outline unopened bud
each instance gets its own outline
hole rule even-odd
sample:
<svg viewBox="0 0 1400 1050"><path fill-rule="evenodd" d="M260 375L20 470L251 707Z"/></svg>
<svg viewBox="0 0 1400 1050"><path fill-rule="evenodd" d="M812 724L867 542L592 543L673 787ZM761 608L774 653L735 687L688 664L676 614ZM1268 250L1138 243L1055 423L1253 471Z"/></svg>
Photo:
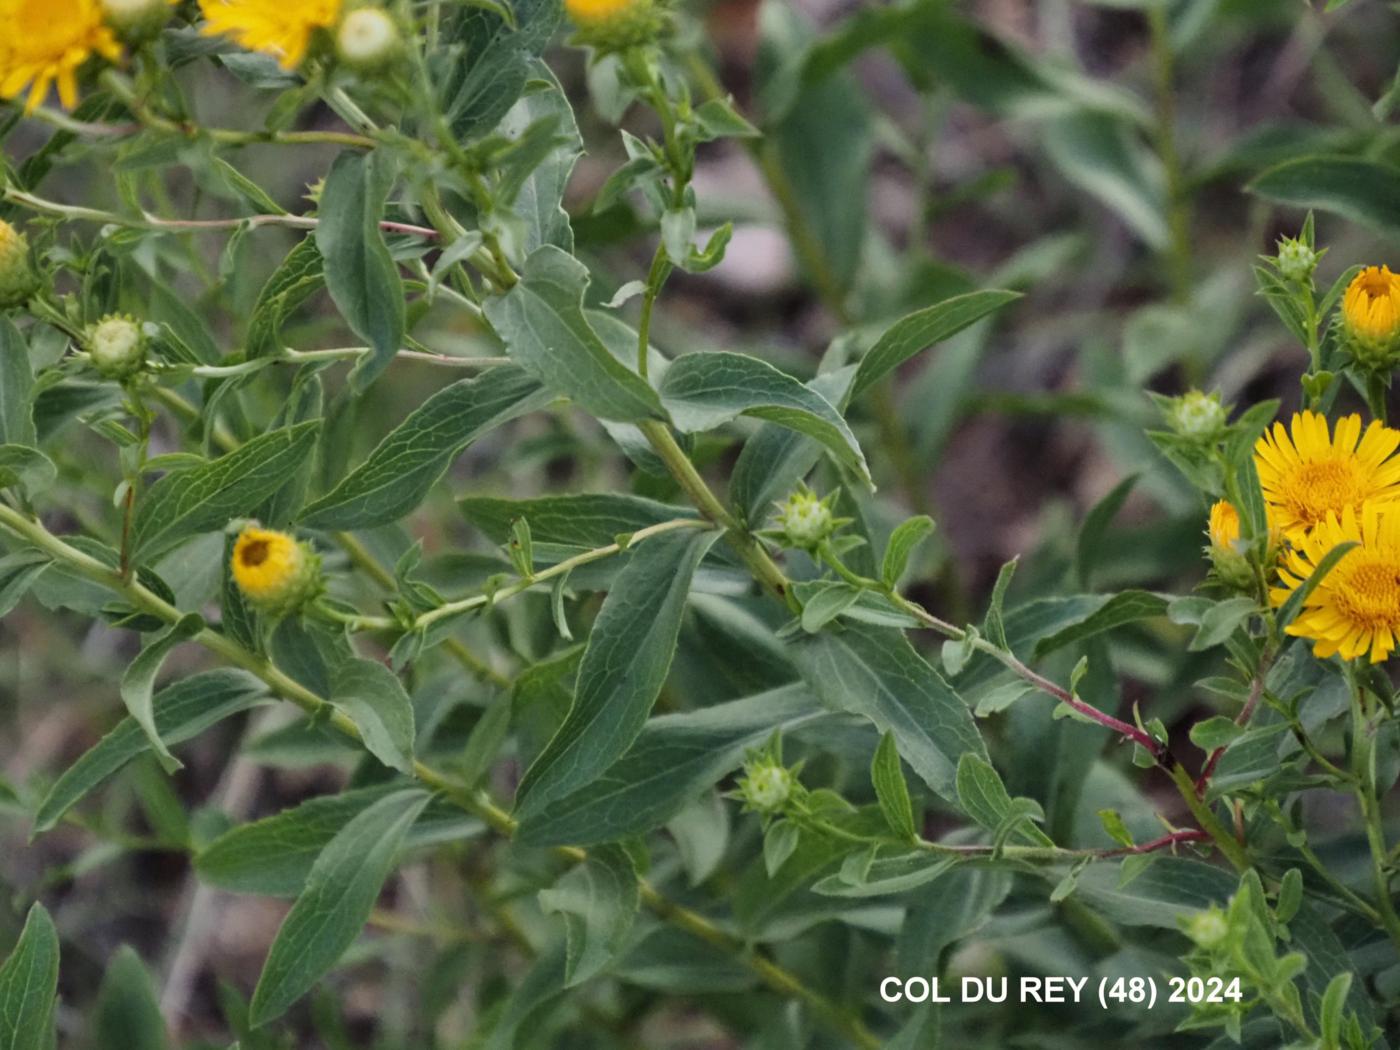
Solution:
<svg viewBox="0 0 1400 1050"><path fill-rule="evenodd" d="M20 306L29 300L38 289L38 281L31 264L29 246L25 236L6 221L0 218L0 311Z"/></svg>
<svg viewBox="0 0 1400 1050"><path fill-rule="evenodd" d="M100 0L104 21L122 41L128 44L139 44L154 37L163 29L169 20L176 0Z"/></svg>
<svg viewBox="0 0 1400 1050"><path fill-rule="evenodd" d="M112 314L105 317L87 331L86 346L93 365L97 372L106 378L118 380L129 378L142 370L146 362L146 337L139 323L129 316Z"/></svg>
<svg viewBox="0 0 1400 1050"><path fill-rule="evenodd" d="M336 34L337 55L344 64L361 72L373 72L383 68L397 57L401 49L401 40L397 24L388 12L378 6L357 8L346 14Z"/></svg>
<svg viewBox="0 0 1400 1050"><path fill-rule="evenodd" d="M814 549L832 535L837 523L827 502L804 488L792 493L778 508L776 524L784 539L791 546L806 549Z"/></svg>
<svg viewBox="0 0 1400 1050"><path fill-rule="evenodd" d="M1181 436L1207 442L1217 439L1225 428L1229 411L1222 405L1218 393L1206 394L1197 390L1193 390L1171 400L1167 413L1168 421L1175 432Z"/></svg>
<svg viewBox="0 0 1400 1050"><path fill-rule="evenodd" d="M571 20L578 29L576 41L606 51L620 51L654 40L666 27L666 11L663 3L658 0L565 0L565 6Z"/></svg>
<svg viewBox="0 0 1400 1050"><path fill-rule="evenodd" d="M794 781L791 771L776 762L765 760L745 767L746 775L739 781L739 790L748 806L761 813L776 813L784 807L792 793Z"/></svg>

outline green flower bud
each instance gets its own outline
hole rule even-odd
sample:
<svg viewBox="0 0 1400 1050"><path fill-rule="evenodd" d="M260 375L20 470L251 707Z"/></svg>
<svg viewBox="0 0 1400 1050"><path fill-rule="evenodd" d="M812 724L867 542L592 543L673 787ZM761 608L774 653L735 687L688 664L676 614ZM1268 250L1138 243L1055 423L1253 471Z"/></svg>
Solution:
<svg viewBox="0 0 1400 1050"><path fill-rule="evenodd" d="M1199 946L1208 949L1212 949L1222 945L1230 932L1226 916L1222 909L1212 908L1196 912L1184 922L1186 935Z"/></svg>
<svg viewBox="0 0 1400 1050"><path fill-rule="evenodd" d="M1228 411L1222 404L1218 393L1206 394L1195 389L1177 398L1171 399L1167 414L1168 422L1178 435L1204 442L1214 441L1220 437L1227 423Z"/></svg>
<svg viewBox="0 0 1400 1050"><path fill-rule="evenodd" d="M335 37L337 55L343 64L360 72L373 73L389 65L401 52L402 42L397 24L390 14L378 6L360 7L346 14Z"/></svg>
<svg viewBox="0 0 1400 1050"><path fill-rule="evenodd" d="M20 306L27 302L39 288L39 282L31 264L29 246L25 236L6 221L0 218L0 311Z"/></svg>
<svg viewBox="0 0 1400 1050"><path fill-rule="evenodd" d="M104 21L125 44L132 45L139 44L156 36L168 23L176 0L100 0Z"/></svg>
<svg viewBox="0 0 1400 1050"><path fill-rule="evenodd" d="M777 528L786 542L791 546L810 550L816 547L833 534L837 523L826 500L820 499L806 489L799 489L791 494L779 507L776 522Z"/></svg>
<svg viewBox="0 0 1400 1050"><path fill-rule="evenodd" d="M1319 258L1319 253L1299 239L1286 237L1279 240L1276 261L1279 272L1284 278L1302 284L1310 283Z"/></svg>
<svg viewBox="0 0 1400 1050"><path fill-rule="evenodd" d="M128 378L142 371L146 362L146 336L140 324L130 316L113 314L107 316L89 328L86 338L86 347L95 370L105 378L119 380Z"/></svg>
<svg viewBox="0 0 1400 1050"><path fill-rule="evenodd" d="M771 814L781 811L792 794L794 781L791 771L781 765L770 760L763 760L745 767L746 776L739 781L739 790L746 804L752 809L762 813Z"/></svg>

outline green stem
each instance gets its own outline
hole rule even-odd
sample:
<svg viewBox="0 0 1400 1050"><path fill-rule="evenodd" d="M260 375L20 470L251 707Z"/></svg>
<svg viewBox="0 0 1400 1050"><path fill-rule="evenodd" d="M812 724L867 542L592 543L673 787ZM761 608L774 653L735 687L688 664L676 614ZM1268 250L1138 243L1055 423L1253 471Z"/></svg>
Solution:
<svg viewBox="0 0 1400 1050"><path fill-rule="evenodd" d="M1147 8L1158 115L1157 128L1158 150L1165 173L1169 234L1168 270L1173 299L1180 304L1189 301L1191 289L1191 259L1189 203L1177 147L1174 78L1174 58L1167 15L1167 3L1150 3ZM1198 371L1201 362L1192 360L1189 364Z"/></svg>
<svg viewBox="0 0 1400 1050"><path fill-rule="evenodd" d="M852 1014L802 982L796 975L753 951L745 942L721 929L709 919L669 899L646 881L641 882L642 899L652 911L667 921L738 958L775 991L807 1003L814 1011L863 1050L878 1050L881 1042ZM141 611L173 625L183 617L181 611L134 579L124 580L119 573L49 532L43 525L0 502L0 524L78 574L117 594ZM233 639L207 627L191 639L233 665L258 677L274 692L349 739L363 743L357 723L320 696L285 673L267 658L254 654ZM518 823L483 792L473 792L417 758L412 764L412 776L485 822L505 837L513 837ZM578 847L557 847L553 853L570 864L585 861L588 853Z"/></svg>
<svg viewBox="0 0 1400 1050"><path fill-rule="evenodd" d="M1374 734L1369 731L1365 700L1365 691L1352 665L1347 663L1348 677L1351 687L1352 741L1351 768L1355 781L1355 792L1366 833L1380 920L1391 940L1400 949L1400 918L1397 914L1391 894L1389 874L1387 870L1388 854L1376 781L1376 762Z"/></svg>
<svg viewBox="0 0 1400 1050"><path fill-rule="evenodd" d="M681 487L704 517L724 530L727 538L757 581L785 601L793 612L800 611L786 577L755 538L743 528L713 492L664 424L652 419L639 423L640 430Z"/></svg>
<svg viewBox="0 0 1400 1050"><path fill-rule="evenodd" d="M441 605L418 616L411 625L412 630L425 629L442 619L491 605L524 592L540 584L564 575L581 566L619 553L631 545L661 534L679 529L704 529L712 527L710 521L698 518L680 518L639 529L629 537L627 544L614 543L584 552L562 561L527 578L522 578L489 594L480 594ZM353 616L355 628L363 630L391 630L400 627L399 621L389 617Z"/></svg>
<svg viewBox="0 0 1400 1050"><path fill-rule="evenodd" d="M1174 783L1197 823L1206 832L1217 847L1236 869L1241 872L1248 871L1251 865L1245 849L1229 830L1221 823L1210 806L1197 793L1195 783L1185 768L1175 764L1170 771Z"/></svg>

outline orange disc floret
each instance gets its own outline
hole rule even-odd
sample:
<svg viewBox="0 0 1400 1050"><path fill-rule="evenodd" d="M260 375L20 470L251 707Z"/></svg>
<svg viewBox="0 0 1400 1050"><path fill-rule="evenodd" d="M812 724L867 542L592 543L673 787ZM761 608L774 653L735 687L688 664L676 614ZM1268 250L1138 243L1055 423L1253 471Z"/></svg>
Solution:
<svg viewBox="0 0 1400 1050"><path fill-rule="evenodd" d="M1353 414L1338 420L1332 433L1324 416L1306 410L1294 415L1288 430L1279 422L1255 444L1255 464L1272 523L1285 537L1297 543L1330 513L1340 516L1346 508L1358 512L1367 501L1386 502L1400 499L1400 458L1392 457L1400 443L1400 432L1373 420L1363 433L1360 415Z"/></svg>
<svg viewBox="0 0 1400 1050"><path fill-rule="evenodd" d="M1347 661L1368 657L1371 663L1383 662L1394 651L1400 632L1400 505L1368 503L1359 512L1349 507L1339 515L1330 512L1299 546L1287 553L1279 575L1281 585L1270 593L1273 603L1280 606L1315 571L1326 555L1341 543L1355 543L1303 601L1302 611L1286 629L1288 634L1313 640L1315 656L1324 659L1338 654Z"/></svg>
<svg viewBox="0 0 1400 1050"><path fill-rule="evenodd" d="M13 100L28 90L25 106L27 112L34 110L46 99L51 86L56 85L62 105L70 109L77 105L77 70L94 55L114 61L121 57L121 49L113 32L104 22L103 10L97 0L0 0L0 96Z"/></svg>
<svg viewBox="0 0 1400 1050"><path fill-rule="evenodd" d="M322 583L318 556L305 544L286 533L250 525L242 530L234 544L230 569L236 584L249 603L263 613L274 616L286 615L297 610L320 591Z"/></svg>
<svg viewBox="0 0 1400 1050"><path fill-rule="evenodd" d="M285 0L199 0L207 22L202 31L207 35L228 35L244 48L265 53L277 59L282 68L289 71L296 69L305 58L313 36L318 30L328 30L336 25L341 15L342 0L300 0L290 3Z"/></svg>

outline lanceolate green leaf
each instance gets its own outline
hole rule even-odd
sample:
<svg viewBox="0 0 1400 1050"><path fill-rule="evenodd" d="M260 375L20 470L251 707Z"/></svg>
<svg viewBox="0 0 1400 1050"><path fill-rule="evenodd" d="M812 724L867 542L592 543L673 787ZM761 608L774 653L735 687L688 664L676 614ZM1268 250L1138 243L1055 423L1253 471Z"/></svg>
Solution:
<svg viewBox="0 0 1400 1050"><path fill-rule="evenodd" d="M1400 168L1378 161L1346 156L1310 156L1290 160L1266 171L1248 186L1251 191L1270 200L1303 208L1313 208L1336 213L1364 228L1381 230L1393 237L1400 236Z"/></svg>
<svg viewBox="0 0 1400 1050"><path fill-rule="evenodd" d="M27 342L9 317L0 317L0 444L35 446L38 440L33 416L34 380Z"/></svg>
<svg viewBox="0 0 1400 1050"><path fill-rule="evenodd" d="M325 182L320 201L320 216L315 235L316 245L322 257L326 283L334 302L351 329L371 347L371 353L363 357L352 373L352 381L361 391L380 374L402 347L405 325L405 303L401 278L380 229L386 196L392 179L391 157L377 150L367 155L346 151L336 160Z"/></svg>
<svg viewBox="0 0 1400 1050"><path fill-rule="evenodd" d="M710 430L743 415L769 420L818 440L838 459L868 481L869 475L865 458L853 434L836 408L816 391L758 358L721 351L686 355L671 364L661 385L662 402L678 430L689 433Z"/></svg>
<svg viewBox="0 0 1400 1050"><path fill-rule="evenodd" d="M651 719L626 754L592 783L523 818L517 839L527 845L593 844L620 840L658 828L682 810L697 795L740 766L747 751L760 745L776 731L788 732L833 717L816 706L806 685L793 685L692 712L664 715Z"/></svg>
<svg viewBox="0 0 1400 1050"><path fill-rule="evenodd" d="M236 450L205 465L171 473L160 479L140 502L132 524L131 545L133 559L142 560L171 547L181 539L195 533L224 527L231 519L250 513L284 484L313 447L319 421L310 421L256 437Z"/></svg>
<svg viewBox="0 0 1400 1050"><path fill-rule="evenodd" d="M670 520L698 516L692 508L621 493L581 493L516 500L487 497L466 497L458 503L465 519L499 545L509 541L512 522L519 517L528 521L534 542L586 548L597 548L613 543L618 536Z"/></svg>
<svg viewBox="0 0 1400 1050"><path fill-rule="evenodd" d="M252 310L245 339L247 357L252 358L275 353L279 348L281 326L292 312L324 283L321 258L314 235L309 235L295 246L265 283Z"/></svg>
<svg viewBox="0 0 1400 1050"><path fill-rule="evenodd" d="M416 789L400 790L376 802L348 822L324 848L311 868L304 888L283 923L269 953L251 1003L250 1021L255 1027L277 1018L329 971L358 936L396 860L406 834L430 799L429 793Z"/></svg>
<svg viewBox="0 0 1400 1050"><path fill-rule="evenodd" d="M59 940L50 916L41 904L35 903L30 909L17 945L0 969L0 1050L49 1050L53 1045L53 1017L59 968Z"/></svg>
<svg viewBox="0 0 1400 1050"><path fill-rule="evenodd" d="M171 753L159 734L154 715L153 696L155 679L166 657L176 646L190 640L204 628L203 620L196 614L189 614L154 637L127 669L122 678L120 690L123 701L132 717L142 729L166 772L171 772L183 766Z"/></svg>
<svg viewBox="0 0 1400 1050"><path fill-rule="evenodd" d="M486 431L547 405L554 395L544 390L538 381L515 366L506 365L488 370L475 378L461 380L435 393L383 439L370 455L330 492L306 507L301 516L302 524L317 528L350 529L368 528L394 521L417 506L459 453Z"/></svg>
<svg viewBox="0 0 1400 1050"><path fill-rule="evenodd" d="M589 979L604 970L623 949L640 905L639 885L631 857L618 846L604 846L590 850L584 862L564 874L551 888L540 893L540 905L545 912L563 915L566 931L565 987L571 987Z"/></svg>
<svg viewBox="0 0 1400 1050"><path fill-rule="evenodd" d="M164 1050L168 1046L164 1019L156 1000L151 978L137 953L129 946L122 946L109 962L100 987L94 1025L94 1045L125 1050Z"/></svg>
<svg viewBox="0 0 1400 1050"><path fill-rule="evenodd" d="M937 794L956 804L955 774L960 757L969 752L985 759L987 751L967 705L941 676L911 647L900 631L853 623L802 640L793 648L796 661L808 684L830 707L867 716L880 731L892 731L901 755Z"/></svg>
<svg viewBox="0 0 1400 1050"><path fill-rule="evenodd" d="M190 739L225 718L270 699L265 684L242 670L221 669L200 673L164 688L154 696L151 706L157 735L170 747ZM150 749L150 739L134 718L128 716L64 772L41 802L34 817L34 834L50 830L69 808L131 760Z"/></svg>
<svg viewBox="0 0 1400 1050"><path fill-rule="evenodd" d="M590 277L584 265L555 246L546 245L532 253L516 286L509 293L486 303L486 315L506 344L510 356L554 392L569 397L586 410L603 419L634 422L662 415L660 400L647 381L613 355L583 315L582 300Z"/></svg>
<svg viewBox="0 0 1400 1050"><path fill-rule="evenodd" d="M299 805L260 820L233 828L205 847L194 859L200 881L229 892L295 898L302 890L312 866L323 848L355 817L376 802L402 789L402 783L388 783L309 799ZM406 853L429 845L472 838L484 832L484 824L444 798L433 797L403 839L402 850Z"/></svg>
<svg viewBox="0 0 1400 1050"><path fill-rule="evenodd" d="M913 839L917 834L915 818L907 785L905 781L895 739L892 733L886 732L882 737L872 763L871 776L881 811L890 827L900 838Z"/></svg>
<svg viewBox="0 0 1400 1050"><path fill-rule="evenodd" d="M351 717L360 731L366 748L386 765L407 774L412 772L415 728L412 704L398 677L383 664L373 660L351 659L336 665L331 674L331 701Z"/></svg>
<svg viewBox="0 0 1400 1050"><path fill-rule="evenodd" d="M983 290L956 296L906 316L887 329L861 360L854 384L852 397L857 396L900 365L923 350L949 338L979 320L1020 297L1016 292L1000 290Z"/></svg>
<svg viewBox="0 0 1400 1050"><path fill-rule="evenodd" d="M642 729L669 670L694 569L718 536L717 532L684 530L656 536L638 545L608 595L595 622L578 673L574 701L562 726L527 772L519 790L517 804L522 818L541 811L549 803L592 782L627 751Z"/></svg>
<svg viewBox="0 0 1400 1050"><path fill-rule="evenodd" d="M1126 624L1165 615L1171 597L1138 590L1129 590L1112 596L1104 604L1084 618L1040 639L1035 646L1036 657L1040 658L1056 650Z"/></svg>

